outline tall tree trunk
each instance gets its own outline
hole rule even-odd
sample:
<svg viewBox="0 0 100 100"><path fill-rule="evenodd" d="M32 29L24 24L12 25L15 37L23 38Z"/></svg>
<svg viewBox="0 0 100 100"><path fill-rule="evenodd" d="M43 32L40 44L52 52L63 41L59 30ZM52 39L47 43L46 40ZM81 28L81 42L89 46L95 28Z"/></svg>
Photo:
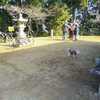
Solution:
<svg viewBox="0 0 100 100"><path fill-rule="evenodd" d="M76 22L76 8L73 8L72 13L72 23Z"/></svg>
<svg viewBox="0 0 100 100"><path fill-rule="evenodd" d="M28 5L32 4L32 0L26 0L27 4L30 4Z"/></svg>
<svg viewBox="0 0 100 100"><path fill-rule="evenodd" d="M14 0L16 1L16 5L21 7L22 5L22 4L21 0Z"/></svg>
<svg viewBox="0 0 100 100"><path fill-rule="evenodd" d="M100 29L100 0L99 1L99 31Z"/></svg>

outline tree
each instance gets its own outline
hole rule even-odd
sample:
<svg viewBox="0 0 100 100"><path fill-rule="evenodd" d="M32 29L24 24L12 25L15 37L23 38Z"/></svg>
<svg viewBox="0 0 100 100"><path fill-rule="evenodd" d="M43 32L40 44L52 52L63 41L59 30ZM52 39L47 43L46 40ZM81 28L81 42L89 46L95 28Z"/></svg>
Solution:
<svg viewBox="0 0 100 100"><path fill-rule="evenodd" d="M100 29L100 0L99 1L99 7L98 5L99 11L99 31Z"/></svg>
<svg viewBox="0 0 100 100"><path fill-rule="evenodd" d="M42 25L43 22L44 24L46 20L46 23L48 30L54 29L57 34L59 34L60 31L57 29L61 29L61 26L64 21L68 21L69 20L71 16L70 14L72 13L73 14L72 18L73 16L72 22L77 18L75 16L76 12L75 14L76 9L82 9L86 7L88 3L87 4L88 0L5 0L10 2L5 2L11 5L15 5L17 8L17 14L21 12L25 16L27 16L29 20L27 25L30 26L32 26L32 29L36 30L36 26L37 26L37 30L36 35L37 33L40 29L39 27ZM4 0L2 0L3 2L4 4ZM14 9L10 8L13 10L16 10ZM49 10L46 10L47 9ZM41 25L40 24L41 22Z"/></svg>
<svg viewBox="0 0 100 100"><path fill-rule="evenodd" d="M35 24L37 27L36 26L37 30L38 33L39 29L39 24L45 23L44 22L46 17L50 15L51 12L49 12L51 11L42 7L36 7L32 5L28 5L24 7L14 6L9 6L6 8L8 12L12 15L13 18L14 16L17 17L19 13L21 13L28 18L28 21L27 26L29 30L33 32L32 27L30 26L32 26L31 24L34 20L36 24ZM5 10L5 7L4 8ZM37 33L36 34L37 36Z"/></svg>
<svg viewBox="0 0 100 100"><path fill-rule="evenodd" d="M53 15L54 16L49 16L49 19L48 17L46 22L48 22L46 24L48 28L49 31L54 30L56 34L54 35L60 35L63 33L61 32L62 30L61 31L62 27L61 29L62 25L64 22L69 20L71 16L70 16L68 11L66 10L68 9L66 5L62 5L64 6L60 8L60 7L57 6L59 5L55 5L58 7L55 9L54 8ZM55 6L54 5L54 7L55 7Z"/></svg>
<svg viewBox="0 0 100 100"><path fill-rule="evenodd" d="M46 23L47 29L50 33L52 29L53 31L54 29L55 35L61 35L62 34L61 29L62 25L64 22L69 20L71 16L68 11L68 7L63 3L61 1L63 0L49 0L45 3L44 7L47 8L52 11L52 15L50 16L48 16L47 20L46 18Z"/></svg>
<svg viewBox="0 0 100 100"><path fill-rule="evenodd" d="M12 25L13 23L12 22L12 18L9 13L6 13L8 12L4 9L0 9L0 31L4 31L7 30L8 26Z"/></svg>
<svg viewBox="0 0 100 100"><path fill-rule="evenodd" d="M10 4L8 2L12 0L0 0L0 5L4 5L5 7L5 9L2 8L2 6L0 6L0 31L4 31L7 30L8 26L13 24L11 20L12 20L12 19L9 13L7 12L6 7L7 6Z"/></svg>
<svg viewBox="0 0 100 100"><path fill-rule="evenodd" d="M82 29L82 31L86 31L84 33L80 32L81 34L88 35L92 34L99 35L100 33L99 31L100 29L98 26L99 26L99 14L98 13L99 9L97 8L99 8L98 4L99 6L98 1L99 0L91 0L88 2L88 6L84 9L78 11L78 17L77 15L80 25L80 29Z"/></svg>
<svg viewBox="0 0 100 100"><path fill-rule="evenodd" d="M71 9L72 17L72 22L76 21L76 10L79 9L84 9L88 4L88 0L61 0Z"/></svg>
<svg viewBox="0 0 100 100"><path fill-rule="evenodd" d="M0 5L5 5L5 6L9 4L8 2L12 0L0 0Z"/></svg>
<svg viewBox="0 0 100 100"><path fill-rule="evenodd" d="M0 0L0 4L2 5L0 9L0 31L2 31L7 30L8 26L13 26L12 16L7 12L7 6L12 5L17 5L21 7L22 3L21 0L13 0L15 1L11 0ZM3 7L4 5L4 9Z"/></svg>

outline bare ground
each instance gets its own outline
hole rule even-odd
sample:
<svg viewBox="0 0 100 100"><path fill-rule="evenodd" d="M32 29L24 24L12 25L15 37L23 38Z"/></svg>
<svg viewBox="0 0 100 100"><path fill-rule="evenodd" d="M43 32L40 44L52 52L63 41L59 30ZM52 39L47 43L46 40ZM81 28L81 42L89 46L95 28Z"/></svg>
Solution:
<svg viewBox="0 0 100 100"><path fill-rule="evenodd" d="M96 66L97 65L94 61L95 56L96 57L100 57L100 37L98 36L80 36L78 41L71 42L67 41L63 41L62 42L61 37L55 37L51 38L49 37L45 37L35 38L34 41L35 42L33 46L29 47L21 47L16 50L11 50L8 44L9 43L1 43L0 46L0 100L99 100L97 89L98 82L96 78L94 76L90 75L90 70ZM75 57L77 58L67 57L67 48L73 49L74 50L78 49L81 53Z"/></svg>

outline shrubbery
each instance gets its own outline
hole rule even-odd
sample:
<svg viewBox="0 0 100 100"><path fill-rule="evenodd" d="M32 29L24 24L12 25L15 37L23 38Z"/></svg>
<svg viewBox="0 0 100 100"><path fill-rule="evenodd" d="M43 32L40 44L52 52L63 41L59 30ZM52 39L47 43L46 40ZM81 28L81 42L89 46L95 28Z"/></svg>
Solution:
<svg viewBox="0 0 100 100"><path fill-rule="evenodd" d="M100 29L95 27L96 28L90 28L80 27L79 30L79 35L83 36L92 35L100 35Z"/></svg>

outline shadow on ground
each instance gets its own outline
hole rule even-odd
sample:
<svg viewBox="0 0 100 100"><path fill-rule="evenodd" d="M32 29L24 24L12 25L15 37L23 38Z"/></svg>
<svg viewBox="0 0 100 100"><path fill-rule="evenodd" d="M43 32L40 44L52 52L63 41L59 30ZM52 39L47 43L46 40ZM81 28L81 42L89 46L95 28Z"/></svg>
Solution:
<svg viewBox="0 0 100 100"><path fill-rule="evenodd" d="M100 53L100 49L99 42L90 42L84 41L78 40L80 41L71 42L65 41L65 42L58 39L48 39L44 38L43 41L39 40L33 47L25 49L25 48L20 50L20 49L15 51L2 53L0 55L1 60L0 61L0 100L94 100L98 99L97 89L98 83L97 79L94 76L90 75L90 70L97 65L94 62L94 58L98 56ZM74 49L72 50L77 50L77 48L80 52L81 53L75 57L77 58L67 57L67 48ZM45 42L45 45L41 45L44 44ZM38 45L38 46L35 45L39 44ZM5 50L7 50L6 47Z"/></svg>

